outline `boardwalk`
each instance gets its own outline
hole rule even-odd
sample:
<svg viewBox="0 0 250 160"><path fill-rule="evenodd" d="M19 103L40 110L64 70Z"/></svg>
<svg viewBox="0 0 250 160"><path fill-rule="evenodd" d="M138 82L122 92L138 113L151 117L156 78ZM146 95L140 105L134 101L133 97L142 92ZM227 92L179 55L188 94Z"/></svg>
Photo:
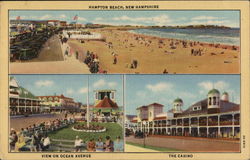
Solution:
<svg viewBox="0 0 250 160"><path fill-rule="evenodd" d="M10 70L11 74L30 74L34 73L39 74L48 74L46 73L55 74L62 74L66 73L75 74L86 73L90 73L88 66L84 63L76 59L74 55L73 55L69 57L65 58L63 54L61 45L59 40L57 36L54 36L48 40L39 54L40 55L36 58L28 61L22 62L18 62L10 63Z"/></svg>
<svg viewBox="0 0 250 160"><path fill-rule="evenodd" d="M176 149L178 150L192 152L240 152L240 145L239 141L226 141L213 139L199 138L198 139L194 138L184 137L180 138L176 137L147 137L146 140L146 145L161 147ZM133 138L135 137L129 136L131 137L126 137L126 141L141 144L143 144L143 139Z"/></svg>

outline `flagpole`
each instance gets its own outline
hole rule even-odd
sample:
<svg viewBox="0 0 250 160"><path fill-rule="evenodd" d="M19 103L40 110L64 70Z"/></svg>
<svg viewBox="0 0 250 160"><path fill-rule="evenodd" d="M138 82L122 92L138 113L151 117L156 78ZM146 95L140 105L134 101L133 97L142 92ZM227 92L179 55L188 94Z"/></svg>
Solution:
<svg viewBox="0 0 250 160"><path fill-rule="evenodd" d="M87 126L89 129L89 113L90 115L89 110L89 76L88 74L87 86L88 84L87 89L88 87L87 92Z"/></svg>

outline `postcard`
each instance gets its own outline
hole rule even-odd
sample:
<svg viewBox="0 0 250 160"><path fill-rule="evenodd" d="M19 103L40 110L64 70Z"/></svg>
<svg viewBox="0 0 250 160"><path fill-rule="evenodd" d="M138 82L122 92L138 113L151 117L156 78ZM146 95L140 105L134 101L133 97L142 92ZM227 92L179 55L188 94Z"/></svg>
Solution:
<svg viewBox="0 0 250 160"><path fill-rule="evenodd" d="M0 3L0 34L1 52L0 75L1 79L0 92L0 160L91 159L227 159L250 159L249 130L250 114L249 101L250 61L249 46L249 2L244 1L73 1L5 1Z"/></svg>

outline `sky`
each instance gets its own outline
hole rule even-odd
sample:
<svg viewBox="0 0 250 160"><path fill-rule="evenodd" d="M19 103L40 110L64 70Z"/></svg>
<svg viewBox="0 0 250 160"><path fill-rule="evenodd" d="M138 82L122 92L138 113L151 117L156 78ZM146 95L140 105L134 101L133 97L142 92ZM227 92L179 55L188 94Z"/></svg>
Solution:
<svg viewBox="0 0 250 160"><path fill-rule="evenodd" d="M86 105L87 99L88 85L87 80L88 82L88 75L11 75L17 79L19 85L27 89L36 96L55 95L59 95L63 94L65 96L73 98L76 102L81 102ZM116 101L119 106L123 106L123 82L122 75L89 75L89 102L91 105L94 101L94 90L103 89L116 89Z"/></svg>
<svg viewBox="0 0 250 160"><path fill-rule="evenodd" d="M164 112L172 108L172 102L177 98L181 98L184 102L183 110L185 110L191 105L201 100L205 99L209 90L214 88L219 90L221 94L225 91L229 93L229 100L238 104L240 103L240 75L125 75L125 83L123 88L123 75L89 75L89 102L94 103L94 90L101 89L116 89L116 101L119 106L123 106L123 92L125 93L124 98L126 114L136 114L136 108L141 106L150 104L155 102L164 105ZM74 98L75 101L86 104L87 100L87 94L88 90L87 85L88 75L13 75L17 80L19 85L27 89L36 96L49 95L60 95L62 94L68 97Z"/></svg>
<svg viewBox="0 0 250 160"><path fill-rule="evenodd" d="M83 23L81 24L92 23L99 24L122 25L152 25L165 26L188 25L196 25L200 24L211 25L222 25L230 27L234 27L239 28L240 12L231 10L232 11L202 11L198 10L192 11L177 11L179 10L171 11L123 11L86 11L75 10L59 11L36 11L10 11L9 19L15 19L19 15L21 19L38 20L43 20L56 19L66 21L69 23L73 21L73 16L78 15L77 23Z"/></svg>
<svg viewBox="0 0 250 160"><path fill-rule="evenodd" d="M181 98L184 103L183 108L184 110L193 104L201 100L205 99L209 90L214 88L219 90L221 94L225 91L229 93L229 100L238 104L240 103L240 75L135 75L126 75L126 87L125 92L126 98L125 103L125 110L126 114L136 114L136 108L141 106L150 104L155 102L164 105L164 112L165 112L172 108L173 101L177 98Z"/></svg>

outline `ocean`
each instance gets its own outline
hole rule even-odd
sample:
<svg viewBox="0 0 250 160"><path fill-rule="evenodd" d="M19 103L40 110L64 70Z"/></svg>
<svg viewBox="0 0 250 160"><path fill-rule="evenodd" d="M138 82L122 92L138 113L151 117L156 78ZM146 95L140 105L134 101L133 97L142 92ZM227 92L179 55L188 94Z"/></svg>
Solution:
<svg viewBox="0 0 250 160"><path fill-rule="evenodd" d="M223 29L219 28L209 29L174 29L158 28L156 29L140 29L130 30L129 32L147 35L160 37L163 38L170 38L183 40L187 40L203 42L210 43L217 43L231 45L235 45L239 46L240 44L240 29L238 28Z"/></svg>

